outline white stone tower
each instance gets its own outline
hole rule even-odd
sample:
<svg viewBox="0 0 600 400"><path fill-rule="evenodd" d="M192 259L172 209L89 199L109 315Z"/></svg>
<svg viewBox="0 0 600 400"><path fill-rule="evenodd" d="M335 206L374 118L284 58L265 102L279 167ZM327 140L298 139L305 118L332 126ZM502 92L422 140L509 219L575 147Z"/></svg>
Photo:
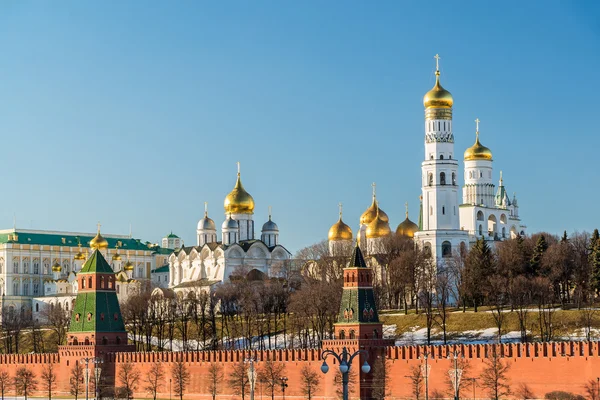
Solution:
<svg viewBox="0 0 600 400"><path fill-rule="evenodd" d="M439 61L440 57L436 54L436 81L434 86L424 97L423 101L425 109L425 159L422 164L423 225L421 230L414 235L421 245L437 259L448 257L462 245L467 247L468 241L468 234L460 230L459 213L458 163L454 149L454 137L452 131L452 113L453 99L451 94L441 86L440 81Z"/></svg>
<svg viewBox="0 0 600 400"><path fill-rule="evenodd" d="M222 239L223 245L231 245L237 243L239 240L239 226L238 222L229 215L222 225Z"/></svg>
<svg viewBox="0 0 600 400"><path fill-rule="evenodd" d="M465 172L465 184L463 188L463 204L478 205L484 207L493 207L495 203L495 187L492 176L493 168L492 164L493 162L491 150L480 143L479 138L479 119L476 119L476 139L475 144L466 150L464 154Z"/></svg>
<svg viewBox="0 0 600 400"><path fill-rule="evenodd" d="M276 246L279 242L279 231L278 227L276 223L272 221L271 207L269 205L269 218L267 222L263 225L261 233L261 240L269 247Z"/></svg>

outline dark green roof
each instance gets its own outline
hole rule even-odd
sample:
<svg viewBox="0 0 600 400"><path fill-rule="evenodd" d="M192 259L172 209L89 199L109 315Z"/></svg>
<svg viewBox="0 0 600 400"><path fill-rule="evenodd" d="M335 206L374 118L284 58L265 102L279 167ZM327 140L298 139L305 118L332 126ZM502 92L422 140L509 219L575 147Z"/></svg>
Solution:
<svg viewBox="0 0 600 400"><path fill-rule="evenodd" d="M89 247L89 241L96 235L80 235L56 233L46 233L21 231L17 230L0 234L0 244L5 243L12 243L36 245L63 246L77 247L80 242L83 247ZM151 248L140 240L132 238L112 238L102 235L108 242L109 248L114 248L120 241L120 249L131 250L158 251L159 247ZM14 232L17 236L17 240L14 240Z"/></svg>
<svg viewBox="0 0 600 400"><path fill-rule="evenodd" d="M168 273L169 271L169 265L167 264L165 265L164 265L151 271L151 273Z"/></svg>
<svg viewBox="0 0 600 400"><path fill-rule="evenodd" d="M80 271L80 273L106 273L113 274L114 272L110 266L102 255L97 249L92 254L87 260Z"/></svg>
<svg viewBox="0 0 600 400"><path fill-rule="evenodd" d="M167 234L167 238L179 238L179 237L171 232L168 236Z"/></svg>
<svg viewBox="0 0 600 400"><path fill-rule="evenodd" d="M125 332L125 328L118 301L115 291L107 291L105 292L79 292L76 298L69 329L69 332ZM90 321L87 320L90 313Z"/></svg>
<svg viewBox="0 0 600 400"><path fill-rule="evenodd" d="M349 262L348 268L367 268L364 258L360 249L358 245L355 247Z"/></svg>
<svg viewBox="0 0 600 400"><path fill-rule="evenodd" d="M344 288L343 291L337 323L354 323L358 322L367 323L377 323L379 322L377 309L375 303L374 296L372 288L358 288Z"/></svg>

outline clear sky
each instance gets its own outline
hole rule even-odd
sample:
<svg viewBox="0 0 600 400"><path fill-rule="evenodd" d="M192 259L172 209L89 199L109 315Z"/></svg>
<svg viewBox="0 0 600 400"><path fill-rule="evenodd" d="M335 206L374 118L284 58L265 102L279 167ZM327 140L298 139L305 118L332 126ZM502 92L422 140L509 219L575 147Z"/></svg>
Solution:
<svg viewBox="0 0 600 400"><path fill-rule="evenodd" d="M155 242L172 230L190 244L195 244L195 230L206 200L218 228L223 220L223 199L234 185L237 161L241 161L243 184L255 199L257 236L271 204L282 244L292 251L325 238L329 228L337 219L337 202L344 202L344 219L356 231L360 214L370 205L372 181L377 182L379 204L389 214L393 230L404 218L404 202L409 201L411 219L417 221L421 162L424 158L423 95L434 85L434 54L441 54L442 84L454 95L454 135L457 155L474 142L474 118L480 118L481 142L493 150L495 181L503 169L508 192L517 192L522 216L530 231L590 230L600 226L598 167L600 142L597 118L599 114L600 8L595 1L454 1L432 2L384 1L241 1L237 2L165 1L9 1L0 1L0 121L2 177L0 228L11 228L15 214L18 228L93 231L100 220L105 232L127 234L132 223L134 236Z"/></svg>

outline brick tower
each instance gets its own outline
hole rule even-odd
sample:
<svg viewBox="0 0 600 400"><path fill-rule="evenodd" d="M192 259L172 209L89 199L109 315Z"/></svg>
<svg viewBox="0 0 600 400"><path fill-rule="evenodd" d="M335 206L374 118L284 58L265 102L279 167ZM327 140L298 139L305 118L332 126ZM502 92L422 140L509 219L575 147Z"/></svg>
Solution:
<svg viewBox="0 0 600 400"><path fill-rule="evenodd" d="M355 381L353 398L371 399L374 382L382 373L376 369L385 368L385 347L394 345L394 340L382 338L383 325L379 320L373 289L373 270L366 265L360 246L356 246L347 267L343 271L344 282L339 314L337 321L334 325L335 339L323 341L323 348L331 349L339 353L345 346L351 353L360 350L368 351L368 358L360 356L360 363L353 362L351 369ZM360 366L366 360L372 367L371 372L367 374L362 373Z"/></svg>

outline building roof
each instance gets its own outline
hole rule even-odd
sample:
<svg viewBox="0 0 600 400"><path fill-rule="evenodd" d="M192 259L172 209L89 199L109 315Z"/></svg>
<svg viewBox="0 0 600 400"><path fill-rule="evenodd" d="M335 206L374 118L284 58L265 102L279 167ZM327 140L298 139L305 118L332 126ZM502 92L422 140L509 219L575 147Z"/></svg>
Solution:
<svg viewBox="0 0 600 400"><path fill-rule="evenodd" d="M19 244L59 246L78 247L80 242L83 247L88 247L89 241L93 239L96 234L68 232L16 229L0 230L0 244L12 243ZM114 248L119 242L119 248L125 250L138 250L158 252L166 252L163 254L169 254L173 251L171 250L149 245L140 240L121 235L102 235L108 242L108 248Z"/></svg>
<svg viewBox="0 0 600 400"><path fill-rule="evenodd" d="M173 239L177 238L178 239L179 237L171 232L170 234L165 237L170 238L175 238Z"/></svg>
<svg viewBox="0 0 600 400"><path fill-rule="evenodd" d="M105 273L114 274L114 272L108 263L105 259L101 254L99 250L95 250L85 263L79 273Z"/></svg>
<svg viewBox="0 0 600 400"><path fill-rule="evenodd" d="M167 265L164 265L151 271L151 273L168 273L169 271L169 264L165 264Z"/></svg>

